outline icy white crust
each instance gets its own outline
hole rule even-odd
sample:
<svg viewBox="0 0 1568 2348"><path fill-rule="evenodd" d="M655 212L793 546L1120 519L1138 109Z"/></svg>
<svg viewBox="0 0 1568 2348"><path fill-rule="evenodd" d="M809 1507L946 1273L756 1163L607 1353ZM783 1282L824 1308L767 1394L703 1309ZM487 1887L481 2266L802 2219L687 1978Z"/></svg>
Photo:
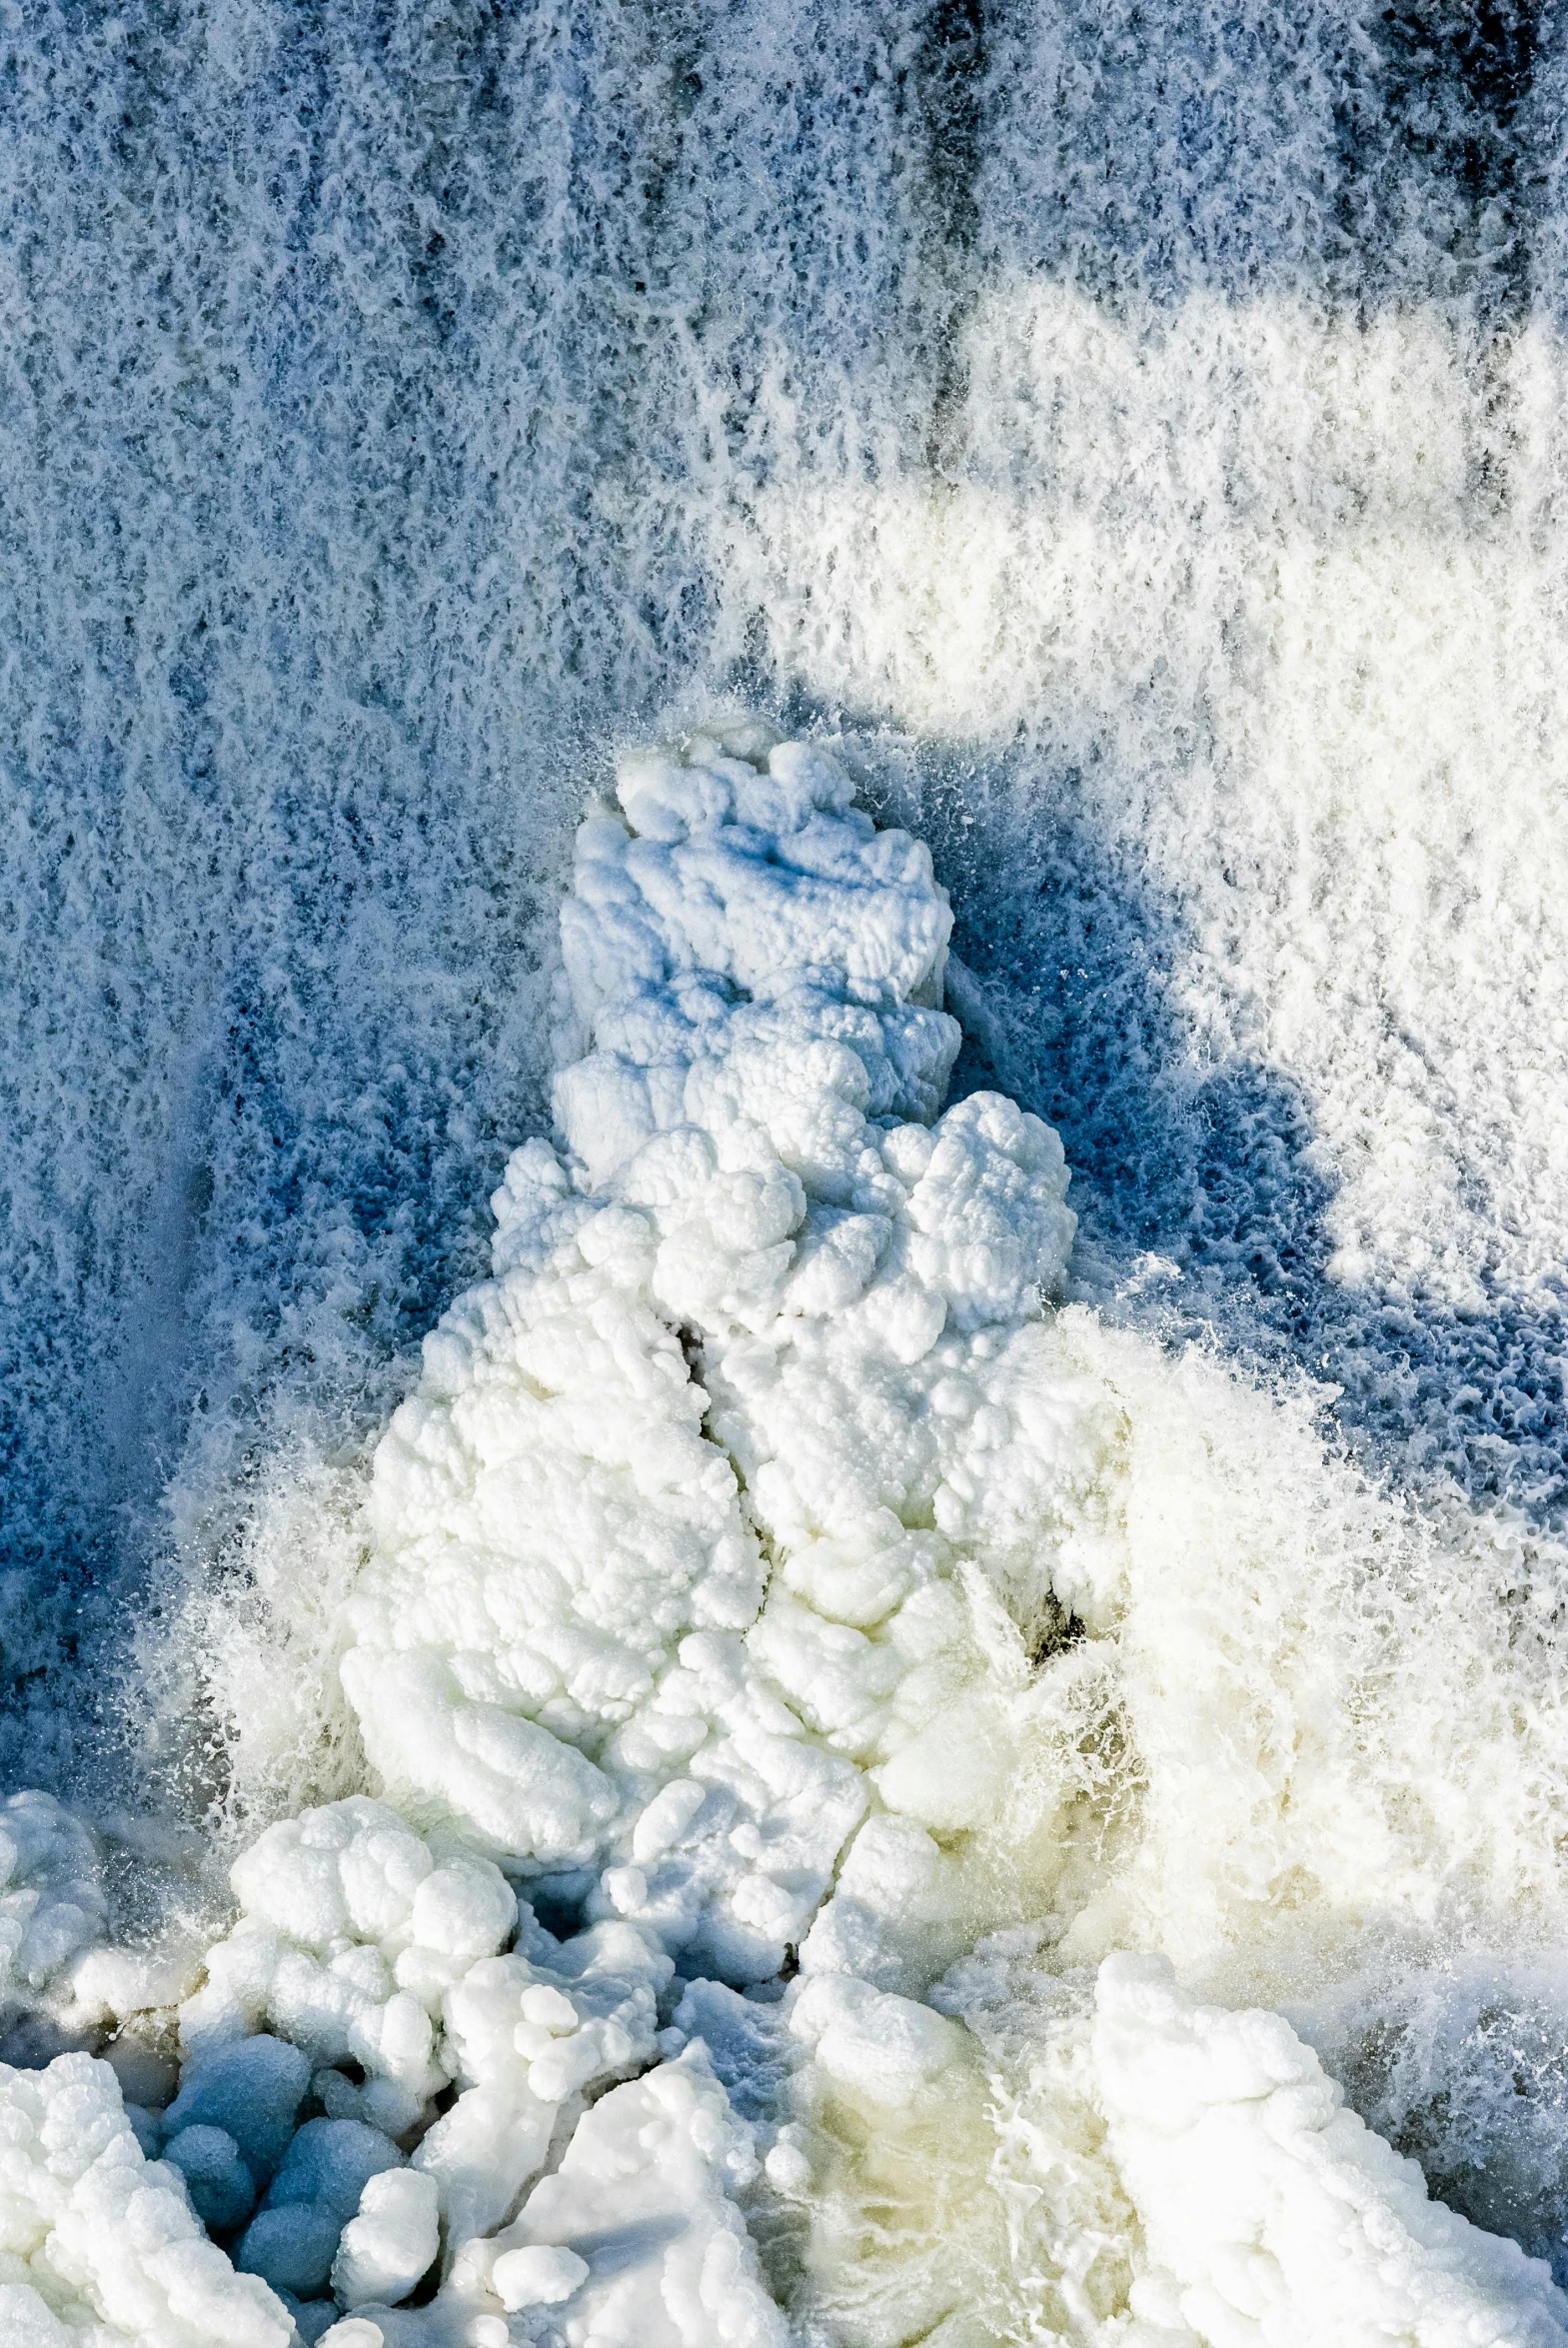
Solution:
<svg viewBox="0 0 1568 2348"><path fill-rule="evenodd" d="M136 1948L113 1945L105 1883L105 1838L92 1824L46 1793L30 1789L0 1800L0 2060L31 2064L59 2048L100 2035L105 2024L169 2005L191 1985L194 1953L184 1944ZM182 1838L154 1829L137 1837L144 1860L168 1859ZM124 2061L131 2076L148 2071L144 2055L126 2048Z"/></svg>
<svg viewBox="0 0 1568 2348"><path fill-rule="evenodd" d="M140 2034L107 2065L73 2053L32 2074L0 2068L0 2315L20 2342L362 2348L960 2348L1059 2336L1096 2348L1452 2348L1568 2341L1568 2306L1537 2262L1428 2201L1419 2173L1367 2132L1279 2016L1193 2005L1160 1959L1089 1960L1141 1933L1207 1956L1268 1914L1287 1868L1312 1868L1331 1914L1447 1858L1396 1803L1379 1813L1322 1685L1350 1685L1342 1626L1299 1623L1202 1415L1212 1391L1058 1298L1074 1230L1057 1137L1005 1099L979 1093L941 1114L959 1031L941 1008L949 913L923 848L854 811L849 780L821 749L744 726L622 763L619 807L589 816L566 911L557 1141L519 1149L495 1197L494 1275L446 1314L375 1462L371 1554L346 1606L343 1676L380 1789L272 1826L232 1869L237 1916L190 1991L173 1968L108 1947L93 1835L40 1795L0 1813L0 1989L34 2022L135 2016ZM1198 1449L1226 1509L1210 1520L1169 1466Z"/></svg>

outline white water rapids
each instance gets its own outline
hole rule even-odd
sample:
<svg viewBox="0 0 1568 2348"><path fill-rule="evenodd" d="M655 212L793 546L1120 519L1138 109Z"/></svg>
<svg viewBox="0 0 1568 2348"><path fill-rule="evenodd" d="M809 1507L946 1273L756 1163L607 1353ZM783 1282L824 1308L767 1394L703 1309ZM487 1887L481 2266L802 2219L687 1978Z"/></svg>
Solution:
<svg viewBox="0 0 1568 2348"><path fill-rule="evenodd" d="M1561 165L1568 26L1535 5L713 4L18 0L0 10L0 765L5 1028L0 1051L0 2331L26 2345L588 2348L1550 2342L1568 2337L1567 656L1568 210Z"/></svg>

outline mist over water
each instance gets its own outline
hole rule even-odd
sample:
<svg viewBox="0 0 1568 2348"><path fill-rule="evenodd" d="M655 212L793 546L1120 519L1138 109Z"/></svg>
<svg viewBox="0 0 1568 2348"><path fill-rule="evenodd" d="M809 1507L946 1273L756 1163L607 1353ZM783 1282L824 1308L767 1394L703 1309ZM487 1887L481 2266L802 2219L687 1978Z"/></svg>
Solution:
<svg viewBox="0 0 1568 2348"><path fill-rule="evenodd" d="M1358 2107L1454 2206L1564 2267L1561 1907L1541 1824L1559 1805L1568 1353L1568 758L1564 27L1554 7L1038 5L281 5L0 9L0 697L6 1145L0 1164L0 1746L6 1786L255 1824L360 1789L365 1762L338 1684L334 1609L357 1568L368 1460L434 1319L488 1264L490 1196L515 1146L549 1130L556 925L583 800L628 741L675 734L726 695L835 743L871 812L927 841L956 913L958 1094L1003 1091L1060 1132L1080 1222L1072 1282L1118 1343L1198 1348L1148 1408L1138 1490L1179 1583L1244 1611L1262 1586L1320 1630L1330 1678L1368 1540L1408 1543L1411 1623L1377 1683L1399 1772L1425 1752L1452 1817L1482 1747L1510 1828L1430 1880L1430 1962L1461 1980L1446 2003L1394 1951L1359 2005L1324 1953L1215 1955L1204 1857L1130 1909L1216 1996L1288 2004ZM1365 1717L1361 1651L1299 1715ZM1496 1988L1512 1898L1534 1971ZM1156 1393L1128 1352L1118 1391Z"/></svg>

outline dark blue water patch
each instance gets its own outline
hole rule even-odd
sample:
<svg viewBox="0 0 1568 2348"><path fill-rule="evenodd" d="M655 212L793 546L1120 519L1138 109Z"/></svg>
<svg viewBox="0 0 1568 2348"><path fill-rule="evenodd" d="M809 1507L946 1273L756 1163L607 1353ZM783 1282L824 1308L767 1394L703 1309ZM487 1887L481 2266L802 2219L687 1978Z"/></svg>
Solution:
<svg viewBox="0 0 1568 2348"><path fill-rule="evenodd" d="M1000 266L1076 283L1113 307L1129 302L1173 303L1200 292L1239 302L1265 295L1320 299L1358 315L1391 303L1434 302L1469 315L1484 333L1514 321L1538 281L1531 232L1558 172L1555 93L1561 30L1541 0L1472 7L1450 0L1285 11L1250 0L1196 13L1178 0L1116 0L1112 6L1001 0L988 12L986 116L1010 133L988 141L978 169L992 252Z"/></svg>

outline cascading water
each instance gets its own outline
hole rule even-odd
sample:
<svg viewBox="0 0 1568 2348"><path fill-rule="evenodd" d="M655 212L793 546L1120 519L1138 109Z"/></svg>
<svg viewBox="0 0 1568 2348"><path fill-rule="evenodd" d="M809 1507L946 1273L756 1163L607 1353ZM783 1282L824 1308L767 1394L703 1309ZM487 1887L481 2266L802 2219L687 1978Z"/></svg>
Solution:
<svg viewBox="0 0 1568 2348"><path fill-rule="evenodd" d="M694 2343L1550 2341L1568 2335L1564 1640L1566 1022L1563 28L1547 8L1155 6L290 7L233 3L0 11L0 584L6 967L0 1972L0 2307L18 2340L449 2342Z"/></svg>

